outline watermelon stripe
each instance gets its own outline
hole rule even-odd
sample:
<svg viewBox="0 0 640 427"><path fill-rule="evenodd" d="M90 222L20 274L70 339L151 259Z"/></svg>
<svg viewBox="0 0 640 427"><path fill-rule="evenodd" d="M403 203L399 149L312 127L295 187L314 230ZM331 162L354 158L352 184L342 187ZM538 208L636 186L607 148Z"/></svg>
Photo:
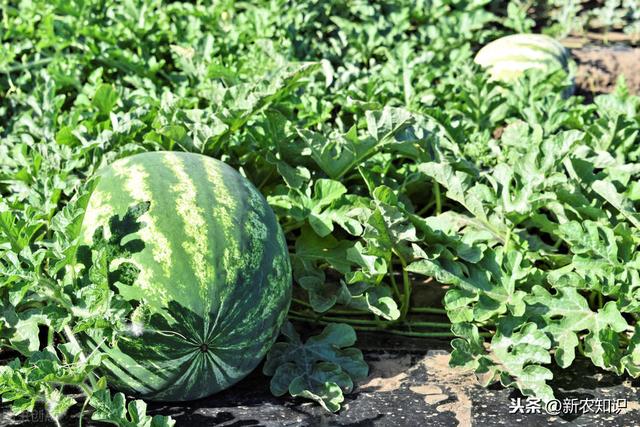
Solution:
<svg viewBox="0 0 640 427"><path fill-rule="evenodd" d="M195 310L200 313L208 312L210 302L207 285L214 276L214 272L212 267L213 262L211 258L214 248L210 248L209 243L213 241L203 231L207 230L207 223L204 217L203 208L199 207L206 204L206 192L198 191L194 182L188 173L182 159L172 153L165 157L165 163L178 179L178 184L172 188L172 193L175 197L175 207L178 216L182 221L184 233L184 239L181 245L190 261L190 266L197 281L197 288L200 299L195 301L208 303Z"/></svg>
<svg viewBox="0 0 640 427"><path fill-rule="evenodd" d="M153 201L149 215L162 219L163 225L158 229L158 233L151 238L155 239L170 238L174 249L173 258L169 265L170 272L168 278L174 285L168 290L170 299L179 301L183 304L189 305L190 301L186 298L188 293L193 289L189 284L196 283L197 279L196 273L191 266L192 260L190 253L185 246L185 239L188 239L189 233L187 229L186 218L182 216L178 208L178 198L180 190L190 185L183 183L181 189L181 182L174 169L181 167L176 164L178 160L172 155L167 155L153 162L146 163L146 167L149 172L149 184ZM151 266L157 269L158 265L152 263L143 253L140 257L140 265ZM158 177L158 171L163 172ZM167 302L161 301L163 305ZM169 164L173 164L173 169Z"/></svg>
<svg viewBox="0 0 640 427"><path fill-rule="evenodd" d="M153 372L146 370L140 374L131 369L132 359L129 364L125 358L118 357L116 358L110 358L105 362L111 371L116 374L118 381L129 385L130 386L134 384L140 387L145 387L146 392L153 390L147 387L150 384L157 383L162 384L168 380L168 375L162 371L158 372ZM97 340L88 335L82 338L84 338L87 345L93 350L98 346ZM109 348L106 344L102 343L99 348L103 352L107 354L114 353L113 349Z"/></svg>
<svg viewBox="0 0 640 427"><path fill-rule="evenodd" d="M155 400L162 399L164 395L170 396L176 388L191 388L191 385L196 383L200 376L202 365L199 360L201 356L198 353L194 352L175 360L175 364L178 368L174 371L172 371L172 383L169 389L161 387L156 390L148 397ZM204 397L196 395L191 397Z"/></svg>
<svg viewBox="0 0 640 427"><path fill-rule="evenodd" d="M170 269L173 253L170 241L158 230L157 222L154 216L147 212L140 219L145 225L139 232L141 239L150 247L153 258L162 268L160 272L145 268L143 263L133 261L141 271L140 284L144 290L157 296L158 299L166 301L168 297L162 288L154 287L153 283L161 278L157 276L161 271L164 280L170 279ZM156 200L150 187L151 173L141 164L130 164L126 159L122 162L114 164L114 171L126 192L116 197L115 203L120 199L131 198L134 203Z"/></svg>
<svg viewBox="0 0 640 427"><path fill-rule="evenodd" d="M235 285L235 278L243 267L242 262L243 258L239 249L238 240L242 239L238 231L239 222L242 211L238 203L230 194L240 194L234 180L225 179L224 171L215 167L213 163L205 161L202 157L201 165L206 177L206 182L212 187L218 189L214 195L214 201L209 208L211 216L216 219L215 226L210 228L211 238L215 240L217 236L227 236L223 241L219 241L220 250L217 254L216 261L221 267L217 272L215 280L228 284L223 288L213 288L221 292L215 296L211 295L211 299L219 301L214 323L205 322L203 334L207 343L211 342L210 338L215 328L219 326L220 320L228 305L226 302L229 296L229 292Z"/></svg>
<svg viewBox="0 0 640 427"><path fill-rule="evenodd" d="M223 313L225 312L224 301L221 301L219 306L216 312L215 317L211 324L209 316L205 322L205 326L203 330L203 337L205 337L204 342L208 344L214 343L217 336L216 332L219 328L219 322Z"/></svg>

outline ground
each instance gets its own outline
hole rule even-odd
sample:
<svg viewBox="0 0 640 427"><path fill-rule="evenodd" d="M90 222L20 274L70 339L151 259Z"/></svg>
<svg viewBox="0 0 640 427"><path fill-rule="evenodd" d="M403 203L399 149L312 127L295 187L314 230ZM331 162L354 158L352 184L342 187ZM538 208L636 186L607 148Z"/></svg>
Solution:
<svg viewBox="0 0 640 427"><path fill-rule="evenodd" d="M232 388L208 398L186 403L153 403L149 405L151 412L174 416L177 426L266 426L433 426L510 426L516 423L525 425L622 426L638 426L640 418L640 403L637 398L640 387L640 381L614 375L591 367L588 363L579 361L568 369L556 371L553 386L559 399L598 399L612 401L626 398L626 408L621 406L619 414L605 413L569 414L553 417L542 411L538 414L512 413L512 399L523 398L520 394L497 385L485 388L478 385L472 373L448 368L449 341L399 338L378 334L361 334L358 345L363 349L370 368L370 374L346 400L343 409L337 414L328 413L317 405L292 398L277 398L270 395L268 379L258 370ZM13 426L54 425L37 417L11 417L6 413L0 416L0 425ZM78 425L75 413L63 425Z"/></svg>
<svg viewBox="0 0 640 427"><path fill-rule="evenodd" d="M254 374L230 390L209 398L183 405L153 405L158 412L173 415L180 425L200 426L404 426L500 426L521 423L526 426L530 425L623 426L637 425L640 418L640 403L636 398L640 385L640 380L632 380L589 367L587 363L579 362L568 369L555 372L556 379L553 386L559 399L599 399L606 400L627 399L626 408L621 408L620 414L569 414L558 417L549 416L543 411L539 414L509 414L511 399L523 397L518 393L496 385L486 388L480 387L472 373L451 369L448 365L450 347L448 341L430 341L391 337L378 334L370 335L360 334L359 343L370 366L370 374L346 400L344 407L338 414L330 414L313 404L286 398L275 398L269 395L267 380L259 373Z"/></svg>
<svg viewBox="0 0 640 427"><path fill-rule="evenodd" d="M615 86L618 76L624 75L631 93L640 94L640 48L634 48L621 44L608 46L596 45L584 46L572 49L572 54L578 66L576 82L579 89L578 93L589 98L594 95L612 91ZM571 46L571 40L566 43Z"/></svg>

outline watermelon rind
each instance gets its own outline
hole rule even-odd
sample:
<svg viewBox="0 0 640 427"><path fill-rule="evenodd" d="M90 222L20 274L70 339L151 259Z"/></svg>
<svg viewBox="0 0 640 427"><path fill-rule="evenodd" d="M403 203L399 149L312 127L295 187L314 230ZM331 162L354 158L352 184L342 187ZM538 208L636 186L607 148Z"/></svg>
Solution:
<svg viewBox="0 0 640 427"><path fill-rule="evenodd" d="M546 73L556 69L563 69L572 79L575 71L575 65L571 59L569 50L558 41L548 36L541 34L513 34L495 40L482 47L475 56L474 61L487 70L492 79L508 83L518 79L526 70L539 70Z"/></svg>

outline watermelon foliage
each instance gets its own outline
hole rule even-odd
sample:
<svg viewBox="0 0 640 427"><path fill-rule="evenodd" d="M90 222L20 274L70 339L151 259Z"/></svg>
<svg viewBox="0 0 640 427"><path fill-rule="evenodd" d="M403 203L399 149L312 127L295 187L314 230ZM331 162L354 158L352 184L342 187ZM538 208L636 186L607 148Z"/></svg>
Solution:
<svg viewBox="0 0 640 427"><path fill-rule="evenodd" d="M616 374L640 375L638 234L640 102L622 80L611 94L563 97L566 78L533 69L511 84L490 79L472 59L483 45L512 31L528 33L557 18L531 16L526 2L510 1L508 8L495 8L494 2L442 0L439 7L419 7L404 0L373 2L258 0L250 2L219 2L215 8L198 3L151 0L60 2L35 0L6 3L0 45L0 348L11 360L0 367L0 394L16 413L31 411L46 402L48 413L62 424L66 412L84 401L100 419L120 425L148 424L140 403L105 394L108 355L87 348L82 336L94 334L107 344L145 331L138 325L163 320L126 292L143 273L135 263L124 263L139 247L125 245L136 236L110 242L110 224L103 228L104 243L92 242L91 258L77 259L82 224L94 176L102 166L136 153L155 151L195 152L224 161L247 177L268 200L284 230L292 262L295 295L288 318L299 325L348 324L353 330L415 336L453 338L451 364L474 369L485 384L496 382L549 399L553 364L568 369L578 357ZM294 358L326 345L320 354L331 354L334 339L292 340L288 330L283 340L292 360L276 357L270 363L274 391L316 398L335 410L353 378L341 359L305 361ZM436 281L450 286L441 307L424 307L414 300L413 288L429 289ZM275 366L278 359L294 365L299 375L287 378ZM616 9L611 19L633 19L638 13ZM89 282L83 275L97 260ZM134 203L132 215L144 215ZM192 312L176 308L186 319ZM69 393L79 387L85 396Z"/></svg>
<svg viewBox="0 0 640 427"><path fill-rule="evenodd" d="M344 398L343 393L351 392L355 382L366 378L368 370L361 351L352 347L356 341L355 331L349 325L337 323L327 325L319 335L311 337L304 343L291 323L287 322L281 331L286 340L275 344L268 356L263 369L264 374L272 376L271 390L274 395L281 396L288 392L293 396L305 397L316 401L326 409L333 412L339 410Z"/></svg>
<svg viewBox="0 0 640 427"><path fill-rule="evenodd" d="M56 288L43 288L44 293L53 292L49 296L59 305L58 309L47 310L48 318L38 319L50 328L50 338L55 330L65 340L56 346L52 343L40 351L28 350L34 337L22 333L20 337L26 337L28 356L24 362L17 358L5 366L0 367L1 393L10 396L14 412L33 411L38 401L44 400L48 414L59 426L59 420L78 401L62 392L64 386L75 386L85 393L85 401L79 417L82 424L86 406L93 408L91 419L124 427L170 427L176 424L172 417L146 414L146 403L141 400L130 400L127 406L124 393L116 393L113 397L107 388L107 377L97 377L97 371L103 367L104 354L98 351L84 353L78 340L89 330L98 329L113 342L120 333L128 329L124 322L133 310L133 305L123 299L114 289L113 283L133 285L140 271L130 262L120 262L116 268L111 268L112 263L127 257L143 248L143 242L137 239L123 240L142 227L139 218L149 207L149 203L144 202L129 207L122 217L115 215L110 218L105 228L109 237L105 238L102 226L95 230L92 248L74 245L68 246L67 257L75 257L76 249L82 278L68 281L65 293L56 292ZM65 218L76 224L68 230L79 232L83 210L77 207L87 205L88 197L84 196L71 202L66 208L74 208L75 214L68 216L69 210L65 210ZM72 327L65 321L64 312L59 308L65 308L77 318ZM93 180L87 187L88 195L93 187ZM27 325L18 323L18 329ZM43 275L42 280L51 280ZM34 377L40 380L33 382Z"/></svg>
<svg viewBox="0 0 640 427"><path fill-rule="evenodd" d="M120 427L171 427L175 425L175 421L169 418L158 415L151 416L147 414L147 407L145 402L141 400L130 401L127 405L124 393L117 393L112 396L109 390L105 388L101 388L92 393L89 403L95 410L92 416L92 420L116 425Z"/></svg>

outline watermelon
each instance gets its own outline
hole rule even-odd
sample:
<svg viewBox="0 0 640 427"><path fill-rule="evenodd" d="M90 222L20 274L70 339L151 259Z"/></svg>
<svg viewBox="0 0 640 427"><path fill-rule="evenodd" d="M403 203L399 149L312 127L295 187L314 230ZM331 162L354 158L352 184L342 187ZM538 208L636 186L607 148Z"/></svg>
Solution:
<svg viewBox="0 0 640 427"><path fill-rule="evenodd" d="M508 82L515 80L526 70L534 69L549 71L555 68L561 68L570 73L570 56L568 50L561 44L553 38L539 34L514 34L497 39L484 46L477 54L474 61L487 70L493 79Z"/></svg>
<svg viewBox="0 0 640 427"><path fill-rule="evenodd" d="M115 215L123 216L128 208L141 202L149 202L149 208L138 220L145 225L130 237L141 240L145 246L126 259L140 271L134 285L117 284L120 295L137 304L137 311L148 314L134 332L122 335L111 348L97 331L87 332L80 341L92 351L97 347L106 354L104 372L113 387L129 394L157 401L183 401L204 397L226 388L240 380L255 368L274 342L287 314L291 296L291 270L285 238L273 212L263 197L250 182L225 163L199 154L172 152L151 152L120 159L98 172L97 184L91 195L82 223L81 245L91 245L94 231L100 226L107 227L109 218Z"/></svg>

